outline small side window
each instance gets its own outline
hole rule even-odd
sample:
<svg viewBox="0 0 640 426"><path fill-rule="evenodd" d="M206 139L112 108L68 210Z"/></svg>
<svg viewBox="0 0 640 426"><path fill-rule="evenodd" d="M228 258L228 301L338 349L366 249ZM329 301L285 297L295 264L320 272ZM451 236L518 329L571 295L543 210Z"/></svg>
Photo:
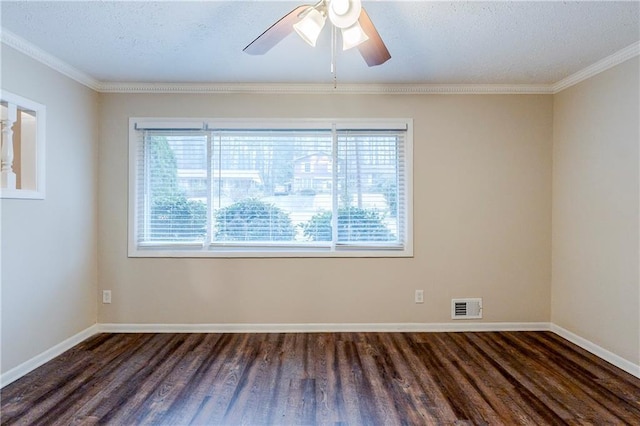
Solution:
<svg viewBox="0 0 640 426"><path fill-rule="evenodd" d="M3 91L0 103L1 115L0 198L44 199L45 169L45 106L13 94Z"/></svg>

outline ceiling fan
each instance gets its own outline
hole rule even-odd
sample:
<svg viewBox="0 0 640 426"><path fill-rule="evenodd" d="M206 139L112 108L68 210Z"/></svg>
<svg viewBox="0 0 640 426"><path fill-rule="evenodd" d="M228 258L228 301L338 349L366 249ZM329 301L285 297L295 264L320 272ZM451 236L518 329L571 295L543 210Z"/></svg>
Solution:
<svg viewBox="0 0 640 426"><path fill-rule="evenodd" d="M392 58L369 16L361 4L361 0L321 0L314 5L300 5L281 18L243 49L246 53L254 55L261 55L266 53L294 30L307 43L314 47L328 17L332 27L332 56L335 56L336 33L338 28L341 32L344 51L356 46L369 67L382 64Z"/></svg>

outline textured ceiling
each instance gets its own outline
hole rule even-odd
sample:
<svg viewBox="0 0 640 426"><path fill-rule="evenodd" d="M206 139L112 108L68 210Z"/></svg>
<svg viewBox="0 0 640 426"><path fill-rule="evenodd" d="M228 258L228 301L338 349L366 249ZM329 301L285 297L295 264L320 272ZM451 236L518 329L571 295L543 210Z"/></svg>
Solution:
<svg viewBox="0 0 640 426"><path fill-rule="evenodd" d="M243 48L274 22L300 3L296 1L172 1L154 2L72 1L4 1L0 2L2 27L91 77L103 82L252 83L330 83L330 31L326 27L316 48L310 48L293 33L264 56L251 56L242 52ZM369 69L356 49L339 53L337 59L337 78L342 83L525 84L548 84L556 82L640 40L640 2L455 2L362 0L364 5L392 55L391 61Z"/></svg>

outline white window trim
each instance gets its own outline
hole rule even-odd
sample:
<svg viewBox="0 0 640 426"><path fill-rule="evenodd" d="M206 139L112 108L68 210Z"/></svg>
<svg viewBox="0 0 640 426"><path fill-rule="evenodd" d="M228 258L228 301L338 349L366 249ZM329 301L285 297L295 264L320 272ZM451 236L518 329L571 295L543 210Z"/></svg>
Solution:
<svg viewBox="0 0 640 426"><path fill-rule="evenodd" d="M397 257L413 257L413 120L409 118L381 119L226 119L219 120L208 118L169 118L129 117L129 173L128 188L129 192L128 215L128 257L153 258L315 258L338 257L372 258ZM137 192L138 188L136 163L138 131L144 128L168 128L168 123L175 128L199 128L211 130L220 129L309 129L365 129L406 130L404 177L405 186L404 209L405 216L404 247L395 248L385 245L379 250L364 249L355 245L346 246L314 243L307 245L271 245L267 246L251 245L213 244L209 245L203 244L186 243L182 245L171 243L171 249L163 248L162 244L151 244L140 247L136 242L137 229L136 212Z"/></svg>

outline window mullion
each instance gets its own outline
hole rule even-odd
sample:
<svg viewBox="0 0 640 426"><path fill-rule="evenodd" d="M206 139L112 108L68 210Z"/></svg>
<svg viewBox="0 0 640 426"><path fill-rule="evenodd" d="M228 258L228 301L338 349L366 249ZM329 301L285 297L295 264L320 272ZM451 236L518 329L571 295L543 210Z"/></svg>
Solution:
<svg viewBox="0 0 640 426"><path fill-rule="evenodd" d="M150 188L150 173L149 160L150 162L148 132L144 130L141 144L142 154L144 156L144 160L141 172L143 176L142 195L144 197L142 206L143 208L143 232L142 230L143 240L147 240L149 236L150 232L151 196L149 188Z"/></svg>
<svg viewBox="0 0 640 426"><path fill-rule="evenodd" d="M207 215L204 245L205 249L209 248L213 239L213 232L212 228L213 224L213 184L212 161L212 152L213 150L211 133L210 131L206 133L206 159L207 171L206 175L207 189L207 198L206 215Z"/></svg>
<svg viewBox="0 0 640 426"><path fill-rule="evenodd" d="M338 197L339 193L338 186L338 137L335 122L332 126L332 199L332 215L331 226L332 230L331 249L335 250L338 239Z"/></svg>
<svg viewBox="0 0 640 426"><path fill-rule="evenodd" d="M212 132L211 144L212 148L210 165L211 169L212 194L211 227L211 244L217 244L213 228L214 225L213 220L213 210L222 208L221 202L222 182L221 178L222 160L222 134L218 131ZM216 162L214 167L214 161Z"/></svg>

